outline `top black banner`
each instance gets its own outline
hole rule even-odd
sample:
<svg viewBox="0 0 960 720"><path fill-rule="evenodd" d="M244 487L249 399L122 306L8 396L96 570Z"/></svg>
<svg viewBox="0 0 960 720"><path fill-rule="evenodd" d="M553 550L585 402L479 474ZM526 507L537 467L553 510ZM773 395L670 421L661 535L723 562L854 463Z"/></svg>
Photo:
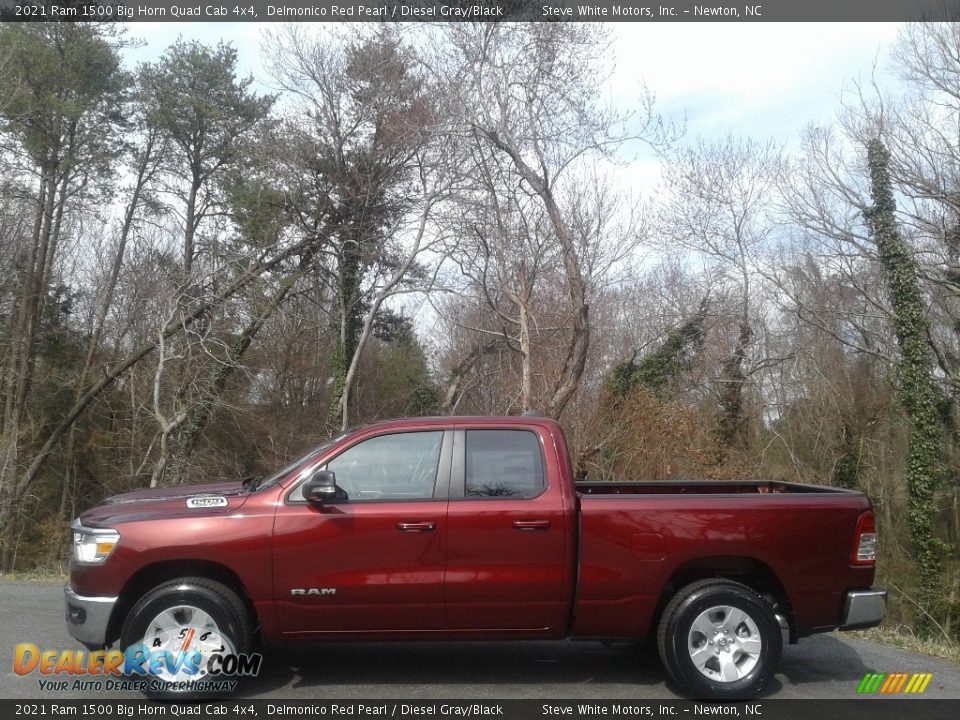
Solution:
<svg viewBox="0 0 960 720"><path fill-rule="evenodd" d="M645 0L239 0L216 2L188 0L115 0L111 2L92 0L0 0L0 20L19 22L83 21L156 22L418 22L580 21L603 22L783 22L810 21L853 22L882 21L940 21L960 19L960 0L702 0L698 2L663 0L652 2Z"/></svg>

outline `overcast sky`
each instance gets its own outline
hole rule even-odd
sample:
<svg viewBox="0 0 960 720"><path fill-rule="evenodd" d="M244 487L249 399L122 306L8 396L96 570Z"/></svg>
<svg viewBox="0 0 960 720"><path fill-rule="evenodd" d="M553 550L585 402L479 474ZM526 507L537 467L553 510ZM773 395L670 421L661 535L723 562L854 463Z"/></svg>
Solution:
<svg viewBox="0 0 960 720"><path fill-rule="evenodd" d="M629 108L636 101L643 81L657 95L657 109L669 118L686 121L689 138L722 136L728 133L775 139L790 147L809 122L829 122L837 111L842 93L858 78L868 78L876 66L882 79L887 78L888 50L898 31L894 23L611 23L612 45L616 65L606 90L615 102ZM239 52L241 72L251 74L266 86L270 81L260 63L261 36L268 23L145 23L131 25L132 35L146 42L146 46L128 53L130 64L155 58L180 35L213 44L221 40L233 43ZM636 164L627 172L640 191L648 191L656 179L656 162L638 147ZM322 32L322 23L306 24Z"/></svg>

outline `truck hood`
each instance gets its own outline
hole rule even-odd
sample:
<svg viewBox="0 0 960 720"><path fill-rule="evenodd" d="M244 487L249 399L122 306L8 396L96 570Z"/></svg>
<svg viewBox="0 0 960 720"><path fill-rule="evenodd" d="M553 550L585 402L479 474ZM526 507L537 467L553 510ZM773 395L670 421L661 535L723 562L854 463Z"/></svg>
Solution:
<svg viewBox="0 0 960 720"><path fill-rule="evenodd" d="M250 494L239 481L207 484L148 489L119 494L107 498L101 504L86 511L80 517L81 524L90 527L112 526L117 523L153 519L218 515L234 511L242 506Z"/></svg>

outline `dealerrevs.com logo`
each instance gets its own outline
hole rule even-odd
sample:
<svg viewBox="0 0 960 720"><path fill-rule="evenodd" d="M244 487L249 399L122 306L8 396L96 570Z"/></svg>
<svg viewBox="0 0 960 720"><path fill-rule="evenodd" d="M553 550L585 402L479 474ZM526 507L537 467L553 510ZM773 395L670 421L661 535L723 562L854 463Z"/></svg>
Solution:
<svg viewBox="0 0 960 720"><path fill-rule="evenodd" d="M215 630L208 628L180 626L157 632L123 651L42 650L34 643L21 643L15 647L14 672L21 676L40 674L39 689L43 691L77 690L82 691L124 690L146 692L185 693L229 692L236 689L238 677L253 677L259 674L263 659L260 653L235 653L231 642Z"/></svg>

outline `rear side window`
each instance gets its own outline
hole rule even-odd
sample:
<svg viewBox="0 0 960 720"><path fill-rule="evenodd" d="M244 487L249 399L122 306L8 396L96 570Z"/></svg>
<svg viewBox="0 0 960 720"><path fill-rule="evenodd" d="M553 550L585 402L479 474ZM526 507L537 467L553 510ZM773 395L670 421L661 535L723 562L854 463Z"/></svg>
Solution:
<svg viewBox="0 0 960 720"><path fill-rule="evenodd" d="M544 463L538 436L533 432L522 430L467 430L466 435L466 447L465 498L499 498L522 499L532 498L541 494L545 487Z"/></svg>

